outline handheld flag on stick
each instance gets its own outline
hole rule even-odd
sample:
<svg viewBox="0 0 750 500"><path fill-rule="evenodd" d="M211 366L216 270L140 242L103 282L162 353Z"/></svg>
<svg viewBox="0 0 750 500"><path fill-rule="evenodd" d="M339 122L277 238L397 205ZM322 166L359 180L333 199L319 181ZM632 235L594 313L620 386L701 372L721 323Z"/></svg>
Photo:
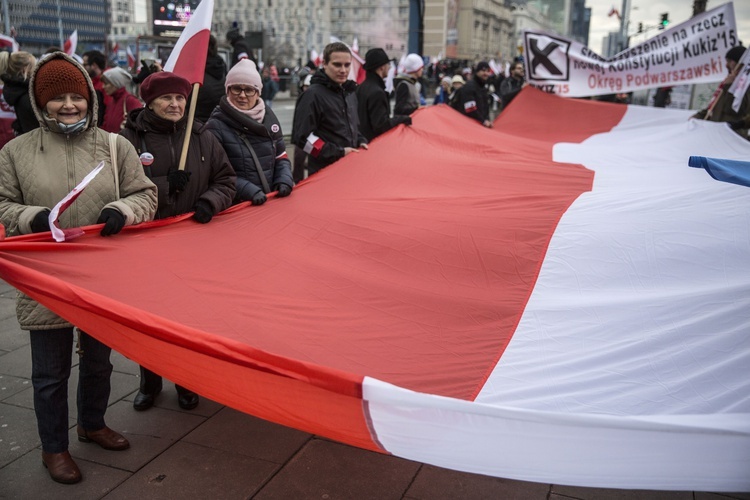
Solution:
<svg viewBox="0 0 750 500"><path fill-rule="evenodd" d="M70 37L64 42L64 46L63 48L65 53L71 56L75 54L77 47L77 43L78 35L77 30L74 30Z"/></svg>
<svg viewBox="0 0 750 500"><path fill-rule="evenodd" d="M214 5L214 0L202 0L198 7L195 11L177 42L164 67L165 71L171 72L187 79L193 86L185 137L179 164L179 170L184 170L186 160L191 129L193 124L198 92L203 80Z"/></svg>

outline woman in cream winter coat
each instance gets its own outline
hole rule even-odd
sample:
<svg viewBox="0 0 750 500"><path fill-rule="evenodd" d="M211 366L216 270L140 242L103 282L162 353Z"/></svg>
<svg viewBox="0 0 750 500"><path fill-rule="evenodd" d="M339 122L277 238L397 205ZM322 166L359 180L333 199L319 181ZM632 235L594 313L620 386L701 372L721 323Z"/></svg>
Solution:
<svg viewBox="0 0 750 500"><path fill-rule="evenodd" d="M134 148L123 138L106 133L96 127L97 105L93 84L83 67L67 55L57 51L38 62L31 77L29 88L32 106L41 126L9 142L0 152L0 220L10 235L49 231L49 211L104 159L106 166L72 204L59 218L60 226L66 228L103 223L102 236L117 234L124 226L152 220L156 209L156 187L145 175ZM74 337L73 325L25 295L20 293L17 302L17 315L21 328L30 332L34 405L42 447L42 460L53 480L63 483L74 483L82 480L80 471L68 452L68 418L67 391ZM95 443L107 450L124 450L130 446L126 439L106 426L104 418L109 396L112 366L109 360L110 348L85 333L80 332L80 348L77 433L79 441ZM113 169L109 141L116 141L117 166Z"/></svg>

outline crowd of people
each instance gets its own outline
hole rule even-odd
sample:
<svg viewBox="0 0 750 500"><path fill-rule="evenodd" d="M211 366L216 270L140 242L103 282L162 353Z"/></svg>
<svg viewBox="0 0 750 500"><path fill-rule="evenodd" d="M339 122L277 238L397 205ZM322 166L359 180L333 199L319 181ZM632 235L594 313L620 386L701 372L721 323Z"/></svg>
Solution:
<svg viewBox="0 0 750 500"><path fill-rule="evenodd" d="M229 66L216 54L216 39L210 40L204 86L196 101L198 119L190 124L186 112L193 86L185 79L152 64L134 76L120 67L107 68L105 56L95 51L83 54L82 62L55 49L39 58L24 52L0 53L0 67L6 100L14 106L17 118L12 127L16 137L0 149L0 220L9 236L50 231L50 211L104 158L106 167L57 222L64 228L100 224L100 236L111 237L128 225L190 213L198 224L210 223L215 215L236 203L262 205L273 192L279 199L290 195L306 168L310 176L347 155L367 150L370 142L395 127L412 125L412 114L426 103L423 84L424 58L409 53L390 93L385 88L392 62L382 48L372 48L365 55L366 79L359 85L349 79L353 56L348 46L338 41L325 47L321 68L309 63L301 76L291 135L295 151L294 166L289 159L281 126L271 105L278 88L267 87L271 72L260 71L239 38ZM30 332L34 405L42 447L42 461L53 480L66 484L81 481L81 473L68 451L68 420L67 391L74 341L78 345L79 365L77 439L92 443L114 452L129 448L127 439L106 425L104 417L110 390L110 348L22 293L18 295L17 312L21 328ZM448 105L487 128L492 126L490 111L494 101L507 107L525 85L522 63L512 63L508 77L494 76L490 64L482 60L470 71L434 73L439 85L433 102ZM750 108L749 95L743 98L739 113L730 107L734 97L727 93L744 49L733 48L726 56L730 73L709 108L695 116L729 123L734 130L748 130ZM141 367L141 384L133 406L141 412L152 407L163 385L157 367ZM177 384L178 406L189 410L199 405L199 395ZM140 83L139 98L127 91L134 82Z"/></svg>

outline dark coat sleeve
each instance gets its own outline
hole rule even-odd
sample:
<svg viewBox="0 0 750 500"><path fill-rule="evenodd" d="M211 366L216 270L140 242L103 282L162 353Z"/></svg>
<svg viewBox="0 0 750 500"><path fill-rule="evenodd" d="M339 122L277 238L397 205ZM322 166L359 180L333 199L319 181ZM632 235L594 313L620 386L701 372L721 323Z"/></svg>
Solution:
<svg viewBox="0 0 750 500"><path fill-rule="evenodd" d="M479 100L484 98L475 85L466 84L461 90L459 97L460 108L459 109L462 113L482 123L484 120L480 112L482 105Z"/></svg>
<svg viewBox="0 0 750 500"><path fill-rule="evenodd" d="M276 155L274 173L273 183L272 187L277 189L278 184L285 184L292 188L294 185L294 180L293 182L291 163L286 152L286 146L283 137L280 137L275 140L275 149Z"/></svg>
<svg viewBox="0 0 750 500"><path fill-rule="evenodd" d="M309 89L302 94L295 110L293 125L293 135L292 139L294 144L301 149L305 150L310 134L319 135L315 132L318 130L321 110L315 94L312 89ZM320 149L313 149L309 154L320 162L330 164L344 156L344 148L333 143L324 141Z"/></svg>
<svg viewBox="0 0 750 500"><path fill-rule="evenodd" d="M236 193L236 176L224 150L219 142L212 133L205 132L200 134L201 140L208 149L210 151L208 155L210 159L211 172L208 189L200 195L200 199L208 202L213 209L214 214L226 209L231 205Z"/></svg>
<svg viewBox="0 0 750 500"><path fill-rule="evenodd" d="M16 115L20 125L23 134L39 127L39 123L33 110L28 93L23 95L15 107Z"/></svg>
<svg viewBox="0 0 750 500"><path fill-rule="evenodd" d="M501 84L500 89L500 95L503 106L505 106L512 101L513 98L522 90L523 86L518 86L518 88L514 88L512 80L514 78L505 78Z"/></svg>

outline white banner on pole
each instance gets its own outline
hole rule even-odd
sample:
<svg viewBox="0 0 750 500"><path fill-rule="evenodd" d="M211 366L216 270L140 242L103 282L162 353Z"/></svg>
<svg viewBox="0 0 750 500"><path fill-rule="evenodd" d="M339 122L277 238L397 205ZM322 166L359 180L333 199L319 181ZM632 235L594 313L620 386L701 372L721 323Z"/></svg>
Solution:
<svg viewBox="0 0 750 500"><path fill-rule="evenodd" d="M569 97L580 97L625 92L691 83L707 83L719 81L726 77L725 53L738 43L733 3L729 2L664 31L640 44L629 48L608 59L603 58L584 45L573 40L543 32L525 30L523 34L526 77L530 84L548 92Z"/></svg>

